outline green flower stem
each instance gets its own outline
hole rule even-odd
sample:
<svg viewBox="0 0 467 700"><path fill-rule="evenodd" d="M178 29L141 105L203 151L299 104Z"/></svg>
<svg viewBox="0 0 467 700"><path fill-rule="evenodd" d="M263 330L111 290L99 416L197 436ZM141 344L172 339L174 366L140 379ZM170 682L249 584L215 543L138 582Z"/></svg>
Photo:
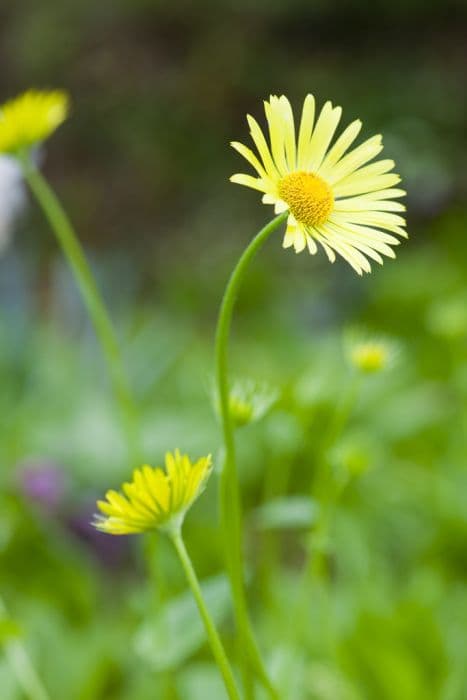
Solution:
<svg viewBox="0 0 467 700"><path fill-rule="evenodd" d="M216 628L205 603L197 576L181 535L180 531L174 531L170 536L178 555L199 610L206 632L209 643L214 657L224 681L228 696L232 700L240 700L240 696L238 692L232 670L220 638Z"/></svg>
<svg viewBox="0 0 467 700"><path fill-rule="evenodd" d="M289 213L285 212L273 219L255 236L243 253L231 275L224 294L219 315L216 334L216 372L225 451L225 458L220 484L220 509L227 562L241 647L248 658L243 662L249 664L273 698L279 698L269 679L256 644L248 612L243 576L242 513L235 453L234 426L229 408L228 343L234 306L241 283L253 258L272 233L286 220Z"/></svg>
<svg viewBox="0 0 467 700"><path fill-rule="evenodd" d="M50 700L50 697L33 666L25 648L19 639L12 637L3 642L4 652L8 662L11 667L24 694L30 700ZM6 610L3 602L0 597L0 616L5 615Z"/></svg>
<svg viewBox="0 0 467 700"><path fill-rule="evenodd" d="M136 424L136 410L124 368L114 328L105 305L96 285L93 275L82 248L68 217L57 197L53 191L27 154L20 158L24 176L31 190L49 222L72 270L90 316L107 362L116 398L119 404L127 435L128 446L132 461L138 461L138 444Z"/></svg>

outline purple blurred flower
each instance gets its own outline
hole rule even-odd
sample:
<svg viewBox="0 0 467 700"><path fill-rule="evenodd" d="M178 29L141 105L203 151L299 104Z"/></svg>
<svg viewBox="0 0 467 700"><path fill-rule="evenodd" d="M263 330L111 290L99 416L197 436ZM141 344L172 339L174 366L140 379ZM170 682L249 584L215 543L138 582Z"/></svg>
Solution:
<svg viewBox="0 0 467 700"><path fill-rule="evenodd" d="M103 567L113 570L123 568L129 559L131 548L129 538L112 536L99 532L91 525L96 509L96 496L87 497L79 494L74 496L75 488L71 489L67 471L52 460L37 458L39 459L29 459L17 465L18 483L19 490L28 501L36 505L43 513L56 519L57 525L62 527L69 537L74 536L87 548Z"/></svg>
<svg viewBox="0 0 467 700"><path fill-rule="evenodd" d="M51 513L56 513L64 502L67 491L67 480L63 469L57 464L45 459L37 459L24 462L18 466L18 470L20 483L20 489L25 496L45 510Z"/></svg>

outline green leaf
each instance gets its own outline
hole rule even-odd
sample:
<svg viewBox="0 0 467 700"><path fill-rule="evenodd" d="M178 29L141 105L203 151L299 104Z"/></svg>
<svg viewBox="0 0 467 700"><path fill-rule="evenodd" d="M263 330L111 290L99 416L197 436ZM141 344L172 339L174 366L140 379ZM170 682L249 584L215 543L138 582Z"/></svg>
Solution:
<svg viewBox="0 0 467 700"><path fill-rule="evenodd" d="M219 670L214 664L200 664L192 664L185 670L177 675L177 686L178 692L181 698L190 698L190 700L204 700L211 698L218 700L227 700L227 696L223 682L220 675Z"/></svg>
<svg viewBox="0 0 467 700"><path fill-rule="evenodd" d="M155 618L145 621L136 634L135 641L136 652L156 671L168 670L176 667L193 654L202 646L205 640L205 631L197 608L191 594L187 592L170 600L159 612ZM206 580L202 585L203 594L208 608L216 624L220 624L225 618L230 608L230 590L227 579L223 574Z"/></svg>

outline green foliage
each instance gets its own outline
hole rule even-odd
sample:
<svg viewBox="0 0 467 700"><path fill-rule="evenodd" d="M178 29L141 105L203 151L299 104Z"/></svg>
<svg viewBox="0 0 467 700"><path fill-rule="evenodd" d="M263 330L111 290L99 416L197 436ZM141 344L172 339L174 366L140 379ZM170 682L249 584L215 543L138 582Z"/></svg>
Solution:
<svg viewBox="0 0 467 700"><path fill-rule="evenodd" d="M227 275L245 243L264 221L256 197L232 191L226 179L236 166L226 144L239 133L243 112L258 109L258 98L285 90L297 104L308 90L342 104L349 119L362 115L366 129L384 133L388 156L396 158L408 190L409 241L399 248L397 258L361 281L343 263L285 253L273 237L246 281L235 320L231 359L235 377L254 378L277 389L279 398L265 416L237 433L245 527L249 601L260 644L281 697L287 700L465 700L467 631L467 463L466 264L464 35L465 3L407 2L402 3L324 2L189 2L20 0L0 9L3 70L0 82L4 98L31 84L70 88L75 106L72 121L49 148L47 164L86 248L117 325L138 405L145 460L158 464L166 450L177 446L195 456L211 452L219 469L220 428L212 404L212 345L215 316ZM29 209L18 227L18 235L0 259L0 589L6 608L0 618L0 645L23 641L53 700L222 700L224 691L176 560L161 539L155 548L137 538L109 538L90 529L95 499L130 475L125 445L103 362L74 286L40 217ZM185 537L230 655L238 659L228 593L223 575L224 553L216 506L218 471L186 520ZM357 377L348 363L345 340L353 327L395 341L400 351L384 372ZM24 700L5 654L0 655L0 700ZM310 554L313 565L305 580L305 562Z"/></svg>
<svg viewBox="0 0 467 700"><path fill-rule="evenodd" d="M157 611L156 616L148 615L137 632L135 642L137 652L146 664L156 672L174 670L183 665L185 661L194 655L205 642L205 632L196 605L190 592L186 592L171 599ZM229 610L229 589L228 582L224 576L216 576L206 581L202 587L205 600L211 614L216 624L222 623L225 619Z"/></svg>
<svg viewBox="0 0 467 700"><path fill-rule="evenodd" d="M278 254L266 262L276 287L272 294L267 276L259 276L254 297L246 290L234 336L232 360L237 370L278 387L280 398L267 415L238 434L243 499L245 503L250 602L268 664L281 692L290 700L361 699L460 700L466 692L463 650L467 641L465 473L465 334L440 332L439 288L451 303L463 298L464 257L453 252L464 248L462 215L454 227L451 216L439 219L432 240L401 251L398 259L362 282L352 279L342 265L324 293L323 284L330 271L306 258L306 266L316 266L305 300L297 303L303 283L299 267L294 283L278 268ZM130 471L97 346L87 328L55 316L26 324L23 311L13 324L4 312L1 324L2 427L1 587L9 612L2 623L2 636L20 633L53 696L82 700L120 699L223 697L194 606L187 595L178 563L165 545L149 551L149 571L135 538L109 540L87 528L94 500L105 488L119 484ZM206 326L147 304L119 318L126 360L138 391L147 461L158 462L166 449L177 445L195 455L213 451L216 463L219 430L211 399L211 338ZM234 657L229 592L220 573L223 565L222 537L217 528L215 472L208 489L189 515L185 528L188 546L207 585L207 599ZM396 339L402 351L385 372L356 377L346 359L346 326L355 325ZM57 503L27 491L28 477L48 464L64 479ZM17 700L16 687L4 662L0 668L5 700ZM309 550L319 563L308 586L303 587L303 560ZM344 281L353 296L343 323L339 308ZM62 275L58 299L67 297L70 282ZM330 321L319 321L323 304Z"/></svg>

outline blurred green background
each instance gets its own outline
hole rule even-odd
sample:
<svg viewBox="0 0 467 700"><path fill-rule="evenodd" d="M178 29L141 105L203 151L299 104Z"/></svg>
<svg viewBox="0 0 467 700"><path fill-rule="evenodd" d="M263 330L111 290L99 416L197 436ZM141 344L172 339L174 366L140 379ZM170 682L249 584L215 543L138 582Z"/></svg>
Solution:
<svg viewBox="0 0 467 700"><path fill-rule="evenodd" d="M17 0L0 8L0 94L2 101L29 87L65 87L74 100L71 118L42 150L43 167L74 221L114 317L140 409L145 459L154 464L176 445L194 455L219 451L220 435L212 405L213 335L218 304L229 272L245 244L271 214L254 192L228 184L228 176L242 168L228 141L247 140L246 112L261 118L262 100L272 93L287 93L297 111L307 91L344 106L343 123L361 117L365 135L384 133L386 156L394 158L407 190L409 240L398 249L398 258L360 280L346 264L282 251L278 235L257 260L239 303L232 348L234 375L266 381L279 393L277 404L262 421L239 432L251 604L261 643L282 697L293 700L466 700L467 596L467 364L466 48L467 8L465 1L368 3L358 0L289 0L162 2L151 0ZM176 561L163 539L113 538L93 532L89 525L96 499L107 487L116 487L131 471L102 358L72 279L40 211L19 193L16 181L2 186L0 169L0 486L0 591L7 608L0 622L0 642L22 638L54 700L220 700L225 697ZM222 572L222 543L216 520L216 473L208 490L187 520L186 538L230 651L234 649L229 593ZM357 378L347 362L346 345L351 327L391 338L399 350L391 367L377 375ZM23 696L4 657L0 659L0 699L20 700ZM303 593L301 570L308 547L319 553L321 568ZM323 437L345 412L345 424L329 445Z"/></svg>

